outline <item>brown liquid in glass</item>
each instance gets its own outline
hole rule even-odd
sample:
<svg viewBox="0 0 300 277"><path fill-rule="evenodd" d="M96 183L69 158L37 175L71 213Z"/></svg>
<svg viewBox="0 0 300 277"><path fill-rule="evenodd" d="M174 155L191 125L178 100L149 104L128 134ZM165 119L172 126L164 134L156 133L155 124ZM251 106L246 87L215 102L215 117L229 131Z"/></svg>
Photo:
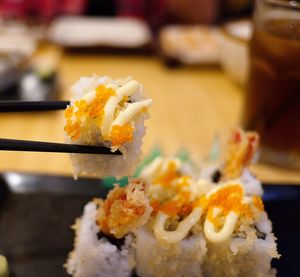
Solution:
<svg viewBox="0 0 300 277"><path fill-rule="evenodd" d="M274 20L264 23L263 29L258 29L254 31L250 51L250 71L249 82L247 91L243 122L246 129L257 130L261 136L262 146L269 149L287 152L293 155L300 155L300 20Z"/></svg>

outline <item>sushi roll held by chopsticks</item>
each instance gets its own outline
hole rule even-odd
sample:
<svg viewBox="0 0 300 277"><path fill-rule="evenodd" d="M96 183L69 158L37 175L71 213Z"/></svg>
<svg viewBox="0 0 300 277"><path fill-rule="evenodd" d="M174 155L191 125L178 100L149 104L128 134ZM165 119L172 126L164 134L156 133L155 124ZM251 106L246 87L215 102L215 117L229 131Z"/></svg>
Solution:
<svg viewBox="0 0 300 277"><path fill-rule="evenodd" d="M142 139L145 133L144 124L144 120L149 117L148 109L152 102L152 99L145 99L142 93L142 86L135 80L130 77L114 80L108 77L101 77L93 76L91 77L83 77L71 87L71 101L65 112L66 125L65 126L66 142L87 145L104 145L112 150L112 152L119 150L123 155L105 155L71 154L71 158L73 166L73 171L75 179L79 174L85 174L100 177L107 175L118 177L131 174L140 158Z"/></svg>

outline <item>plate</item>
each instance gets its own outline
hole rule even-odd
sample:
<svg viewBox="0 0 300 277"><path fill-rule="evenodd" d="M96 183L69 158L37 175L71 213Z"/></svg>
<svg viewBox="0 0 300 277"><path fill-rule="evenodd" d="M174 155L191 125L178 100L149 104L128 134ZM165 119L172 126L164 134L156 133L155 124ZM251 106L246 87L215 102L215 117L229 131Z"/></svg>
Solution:
<svg viewBox="0 0 300 277"><path fill-rule="evenodd" d="M66 49L78 52L87 51L88 53L95 52L102 52L106 53L111 51L113 53L133 53L138 50L147 52L151 48L152 40L152 35L150 29L144 21L138 19L121 17L114 18L106 17L70 16L63 16L53 21L48 30L47 35L48 39L54 43Z"/></svg>
<svg viewBox="0 0 300 277"><path fill-rule="evenodd" d="M54 100L58 98L59 90L58 81L58 77L56 72L51 72L45 76L41 76L36 70L28 68L23 70L19 69L14 69L0 75L0 101L9 101L13 100L24 101L39 101Z"/></svg>
<svg viewBox="0 0 300 277"><path fill-rule="evenodd" d="M84 205L95 196L104 198L109 188L102 181L95 179L80 179L76 181L70 177L24 174L13 172L0 174L0 253L6 256L8 260L12 276L17 277L21 276L32 277L38 276L53 277L68 276L63 268L68 252L72 249L73 239L73 232L70 228L76 218L81 215ZM278 276L299 276L300 252L300 185L264 185L265 192L264 197L265 206L273 223L274 232L278 238L278 244L279 252L282 256L279 260L274 262L274 266L278 271Z"/></svg>
<svg viewBox="0 0 300 277"><path fill-rule="evenodd" d="M159 36L160 49L163 57L167 65L171 65L176 63L183 65L215 65L219 63L219 53L220 51L217 36L218 32L216 28L200 25L169 25L161 29Z"/></svg>

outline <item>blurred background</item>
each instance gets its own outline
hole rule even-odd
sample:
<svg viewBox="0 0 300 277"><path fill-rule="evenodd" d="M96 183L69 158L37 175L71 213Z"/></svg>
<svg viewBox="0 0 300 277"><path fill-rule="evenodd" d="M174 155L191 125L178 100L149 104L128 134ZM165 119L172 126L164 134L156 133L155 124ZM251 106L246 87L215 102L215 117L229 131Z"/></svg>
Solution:
<svg viewBox="0 0 300 277"><path fill-rule="evenodd" d="M109 75L115 78L131 75L144 85L145 93L154 100L144 145L144 153L149 152L153 146L159 144L167 154L172 155L181 148L185 148L198 158L207 156L214 137L228 128L244 124L242 119L249 72L249 42L253 31L252 15L254 7L252 1L243 0L69 0L0 0L0 100L69 100L68 88L81 76L98 75ZM0 114L0 137L58 142L63 142L63 112L53 112ZM71 167L67 154L26 153L0 152L0 171L21 171L70 175ZM263 180L274 182L300 182L300 170L289 170L283 165L274 167L269 160L267 164L261 163L253 169Z"/></svg>

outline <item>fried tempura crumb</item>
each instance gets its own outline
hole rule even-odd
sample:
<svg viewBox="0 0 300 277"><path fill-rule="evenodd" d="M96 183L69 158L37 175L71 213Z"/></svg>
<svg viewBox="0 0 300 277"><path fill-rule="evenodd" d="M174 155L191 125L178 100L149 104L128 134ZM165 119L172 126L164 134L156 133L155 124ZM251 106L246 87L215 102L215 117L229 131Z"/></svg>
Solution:
<svg viewBox="0 0 300 277"><path fill-rule="evenodd" d="M128 232L136 230L139 227L147 222L150 216L152 210L149 199L147 196L148 186L144 180L140 179L132 179L127 186L123 188L116 185L114 189L110 191L107 197L99 207L97 215L97 223L105 234L110 234L118 238L125 236Z"/></svg>

